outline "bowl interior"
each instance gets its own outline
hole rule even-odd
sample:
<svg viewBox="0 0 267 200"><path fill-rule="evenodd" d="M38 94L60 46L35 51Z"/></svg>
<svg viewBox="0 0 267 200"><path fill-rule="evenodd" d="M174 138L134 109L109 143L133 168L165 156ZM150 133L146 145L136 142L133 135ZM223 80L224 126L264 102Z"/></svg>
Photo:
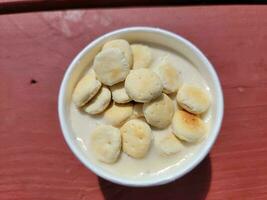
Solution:
<svg viewBox="0 0 267 200"><path fill-rule="evenodd" d="M183 38L172 33L159 29L153 28L136 27L123 29L109 33L95 40L87 46L78 54L69 67L64 77L61 87L59 97L59 115L62 131L65 139L73 152L84 165L100 176L113 182L133 186L142 186L157 185L166 183L180 177L191 170L193 168L207 155L217 136L220 128L223 114L223 98L219 80L212 66L203 54L192 44ZM117 38L125 39L132 43L134 42L147 43L167 48L183 56L194 65L206 81L210 89L212 97L212 105L213 112L211 128L207 138L203 143L197 154L196 153L182 165L160 176L145 180L130 180L115 176L98 167L88 159L78 145L74 134L70 125L69 110L72 92L77 82L92 63L93 59L106 41Z"/></svg>

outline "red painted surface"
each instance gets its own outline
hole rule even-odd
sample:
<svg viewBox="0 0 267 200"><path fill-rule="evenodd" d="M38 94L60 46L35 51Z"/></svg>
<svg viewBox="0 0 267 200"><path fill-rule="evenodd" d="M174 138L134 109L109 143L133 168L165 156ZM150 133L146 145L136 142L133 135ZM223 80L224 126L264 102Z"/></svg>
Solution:
<svg viewBox="0 0 267 200"><path fill-rule="evenodd" d="M16 200L37 199L42 200L105 199L183 199L188 200L211 199L267 199L267 59L267 6L209 6L205 7L187 7L97 10L84 10L7 15L0 17L0 159L0 200ZM225 98L225 116L223 126L219 138L209 156L192 172L176 182L163 186L142 189L130 188L113 184L98 178L81 164L72 154L65 143L60 130L57 115L57 98L59 86L67 66L78 52L88 43L100 35L118 28L137 25L143 25L161 27L177 33L187 38L197 45L208 57L214 65L222 82ZM36 84L31 84L32 79L36 80Z"/></svg>

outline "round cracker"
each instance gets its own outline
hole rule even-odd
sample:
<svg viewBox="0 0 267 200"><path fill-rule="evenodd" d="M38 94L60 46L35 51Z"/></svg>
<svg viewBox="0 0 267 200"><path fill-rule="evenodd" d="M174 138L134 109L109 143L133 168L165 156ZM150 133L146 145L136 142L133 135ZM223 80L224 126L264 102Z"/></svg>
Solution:
<svg viewBox="0 0 267 200"><path fill-rule="evenodd" d="M132 50L128 42L128 41L121 39L114 39L116 40L112 40L104 44L103 49L112 48L117 48L121 50L124 54L127 60L130 67L132 66L133 60Z"/></svg>
<svg viewBox="0 0 267 200"><path fill-rule="evenodd" d="M177 110L179 111L176 111L173 117L172 124L172 128L175 135L179 138L185 141L192 143L199 141L203 138L206 132L206 127L204 122L203 121L203 120L196 116L185 111Z"/></svg>
<svg viewBox="0 0 267 200"><path fill-rule="evenodd" d="M133 53L133 69L144 68L148 68L151 63L152 59L152 54L151 49L147 46L140 44L134 44L130 46L132 47L131 48Z"/></svg>
<svg viewBox="0 0 267 200"><path fill-rule="evenodd" d="M112 99L117 103L127 103L131 101L131 99L126 92L125 88L124 87L124 82L120 82L122 83L119 83L110 87L112 94Z"/></svg>
<svg viewBox="0 0 267 200"><path fill-rule="evenodd" d="M108 125L100 125L91 133L90 138L90 145L94 154L98 160L99 160L106 163L112 163L116 162L120 154L121 148L121 137L119 129L113 127Z"/></svg>
<svg viewBox="0 0 267 200"><path fill-rule="evenodd" d="M80 107L87 103L87 102L95 96L101 87L101 82L96 79L95 72L92 70L87 74L79 81L74 90L73 95L73 101L76 106Z"/></svg>
<svg viewBox="0 0 267 200"><path fill-rule="evenodd" d="M143 110L146 121L151 125L158 128L164 128L168 126L171 122L174 112L174 106L173 102L166 94L162 94L161 96L154 100L150 102L146 103L144 103Z"/></svg>
<svg viewBox="0 0 267 200"><path fill-rule="evenodd" d="M147 125L144 121L137 119L132 119L127 122L122 126L120 130L122 135L122 139L123 151L129 155L130 156L136 158L143 158L147 153L149 149L152 139L152 135L151 130L148 124Z"/></svg>
<svg viewBox="0 0 267 200"><path fill-rule="evenodd" d="M139 68L141 69L131 70L125 81L125 88L127 93L134 101L144 103L144 102L148 102L156 98L161 95L163 88L161 81L158 75L154 72L148 69L143 68Z"/></svg>
<svg viewBox="0 0 267 200"><path fill-rule="evenodd" d="M186 110L194 114L199 114L203 113L207 111L210 105L210 100L208 95L206 92L206 91L199 87L192 85L187 84L183 84L179 91L178 92L176 99L179 105Z"/></svg>
<svg viewBox="0 0 267 200"><path fill-rule="evenodd" d="M124 81L130 70L130 67L126 58L124 54L120 49L116 48L107 48L98 53L94 60L93 68L94 68L98 80L99 80L104 84L110 86L111 86L117 83Z"/></svg>
<svg viewBox="0 0 267 200"><path fill-rule="evenodd" d="M160 78L162 82L163 88L163 92L165 92L167 94L173 93L177 91L179 88L181 84L181 78L179 73L175 68L170 62L167 58L163 58L156 67L156 71Z"/></svg>
<svg viewBox="0 0 267 200"><path fill-rule="evenodd" d="M111 100L111 93L107 87L103 86L94 98L90 101L84 106L84 111L87 113L92 115L101 113L102 112L107 108Z"/></svg>
<svg viewBox="0 0 267 200"><path fill-rule="evenodd" d="M119 126L123 123L132 115L133 111L133 104L131 103L123 104L113 103L108 110L106 110L104 114L104 118L107 123L112 125L115 126Z"/></svg>
<svg viewBox="0 0 267 200"><path fill-rule="evenodd" d="M183 148L183 146L181 142L171 133L171 134L164 135L164 136L160 138L155 141L155 146L158 151L160 155L167 156L171 155L176 154L182 150Z"/></svg>

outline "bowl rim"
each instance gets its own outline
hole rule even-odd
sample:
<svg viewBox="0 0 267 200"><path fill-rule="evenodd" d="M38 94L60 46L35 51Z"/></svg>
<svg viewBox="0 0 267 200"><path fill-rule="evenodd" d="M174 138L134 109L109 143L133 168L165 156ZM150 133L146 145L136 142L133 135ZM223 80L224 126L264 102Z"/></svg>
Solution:
<svg viewBox="0 0 267 200"><path fill-rule="evenodd" d="M85 46L75 57L68 67L65 73L62 81L60 87L58 98L58 113L61 131L67 144L73 153L84 166L95 173L98 176L114 183L128 186L139 187L144 187L160 185L168 183L182 177L196 167L208 154L217 138L219 134L222 123L224 111L224 103L223 94L219 78L213 66L203 53L193 44L189 41L181 36L175 33L159 28L154 27L138 26L133 27L128 27L115 30L105 34L97 38ZM64 103L67 92L67 85L70 78L77 62L93 47L99 42L108 37L122 33L129 32L133 31L155 32L182 42L185 45L200 59L201 59L213 79L217 98L218 98L217 105L218 111L214 126L214 128L210 131L213 132L207 141L205 145L196 158L180 171L172 174L168 176L153 180L145 181L129 180L125 178L120 177L116 177L109 173L99 168L83 155L82 151L78 148L71 136L71 133L68 129Z"/></svg>

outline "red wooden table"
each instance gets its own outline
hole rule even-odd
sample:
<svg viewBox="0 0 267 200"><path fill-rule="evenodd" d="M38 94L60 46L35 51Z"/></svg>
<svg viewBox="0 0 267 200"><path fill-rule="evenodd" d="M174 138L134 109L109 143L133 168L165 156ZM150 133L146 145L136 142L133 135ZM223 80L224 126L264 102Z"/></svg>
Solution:
<svg viewBox="0 0 267 200"><path fill-rule="evenodd" d="M129 200L144 199L183 199L187 200L212 199L267 199L267 13L267 6L211 6L199 7L138 8L134 9L80 10L4 15L0 16L0 162L0 200L24 200L29 199L50 200L125 199ZM57 113L57 97L60 83L67 66L78 52L87 44L98 36L114 29L137 25L156 26L178 33L195 43L208 57L214 65L221 79L225 98L225 117L220 135L214 147L209 155L197 168L183 178L167 185L149 188L131 188L113 184L97 177L80 163L70 151L65 143L60 130Z"/></svg>

